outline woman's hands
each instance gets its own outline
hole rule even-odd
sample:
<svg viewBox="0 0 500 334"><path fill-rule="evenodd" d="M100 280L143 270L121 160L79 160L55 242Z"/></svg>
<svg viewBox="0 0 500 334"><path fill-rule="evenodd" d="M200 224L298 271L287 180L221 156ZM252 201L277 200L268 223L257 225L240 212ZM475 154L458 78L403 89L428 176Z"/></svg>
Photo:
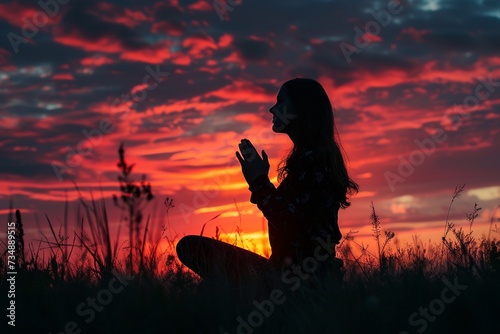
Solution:
<svg viewBox="0 0 500 334"><path fill-rule="evenodd" d="M240 152L236 151L236 156L240 163L242 168L242 172L249 186L254 179L261 175L268 175L269 170L270 166L267 155L263 149L262 152L262 159L250 141L246 139L242 139L239 145Z"/></svg>

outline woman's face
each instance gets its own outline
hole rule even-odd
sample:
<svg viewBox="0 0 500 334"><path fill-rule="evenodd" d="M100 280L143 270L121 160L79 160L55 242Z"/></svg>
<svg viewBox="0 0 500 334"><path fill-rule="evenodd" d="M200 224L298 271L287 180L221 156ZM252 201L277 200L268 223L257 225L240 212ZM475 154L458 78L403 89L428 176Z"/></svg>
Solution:
<svg viewBox="0 0 500 334"><path fill-rule="evenodd" d="M268 110L273 114L273 118L272 123L273 123L272 130L277 133L287 133L293 120L297 115L294 110L292 103L285 86L281 86L280 91L278 92L276 104Z"/></svg>

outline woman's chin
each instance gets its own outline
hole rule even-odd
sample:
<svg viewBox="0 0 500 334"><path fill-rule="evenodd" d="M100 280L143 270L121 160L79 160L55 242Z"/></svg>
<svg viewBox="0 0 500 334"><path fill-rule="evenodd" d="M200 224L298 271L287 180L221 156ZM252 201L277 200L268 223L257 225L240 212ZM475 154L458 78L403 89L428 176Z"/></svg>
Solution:
<svg viewBox="0 0 500 334"><path fill-rule="evenodd" d="M284 131L284 126L282 125L277 125L273 123L272 128L273 132L278 133L283 133Z"/></svg>

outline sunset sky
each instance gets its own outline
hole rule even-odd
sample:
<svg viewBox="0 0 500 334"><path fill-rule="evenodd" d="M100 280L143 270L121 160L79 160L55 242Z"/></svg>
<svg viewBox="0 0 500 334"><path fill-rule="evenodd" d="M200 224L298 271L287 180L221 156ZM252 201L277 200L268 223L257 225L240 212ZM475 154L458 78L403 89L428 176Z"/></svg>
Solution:
<svg viewBox="0 0 500 334"><path fill-rule="evenodd" d="M27 238L38 239L47 228L45 212L57 226L63 221L66 193L70 207L69 220L74 221L78 195L72 181L76 182L85 195L104 196L115 228L120 211L112 205L111 195L118 194L118 146L124 141L127 161L135 164L136 181L144 173L152 184L156 202L149 206L158 224L166 224L166 209L161 204L166 197L173 198L175 207L169 211L170 230L180 235L200 233L203 224L216 215L221 215L207 224L204 235L213 236L218 225L225 234L239 231L259 245L263 223L261 212L249 200L250 195L234 153L241 138L249 138L259 151L265 149L271 159L270 177L277 186L276 167L291 146L288 136L271 132L271 108L282 83L296 77L312 77L322 83L332 102L337 127L349 162L350 176L360 184L360 193L352 199L352 206L339 214L341 232L358 231L359 237L371 235L370 205L373 201L384 228L394 231L400 243L409 242L415 233L439 243L452 194L457 185L467 183L463 195L454 203L449 217L459 226L468 227L465 216L473 210L475 202L481 207L475 228L477 238L487 233L492 218L498 223L500 198L500 3L496 0L334 1L322 0L230 1L194 0L133 1L26 0L0 2L0 178L0 213L7 222L9 201L23 213Z"/></svg>

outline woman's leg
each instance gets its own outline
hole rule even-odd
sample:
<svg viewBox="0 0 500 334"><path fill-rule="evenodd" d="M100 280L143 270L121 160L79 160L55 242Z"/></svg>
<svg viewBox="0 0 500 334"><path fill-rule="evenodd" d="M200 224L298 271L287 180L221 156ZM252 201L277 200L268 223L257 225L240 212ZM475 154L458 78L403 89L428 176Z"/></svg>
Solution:
<svg viewBox="0 0 500 334"><path fill-rule="evenodd" d="M268 260L260 255L254 253L218 240L200 236L184 236L178 243L176 247L177 254L181 262L203 278L221 277L225 277L230 281L238 286L243 281L252 281L252 279L263 277L263 273L269 270Z"/></svg>

